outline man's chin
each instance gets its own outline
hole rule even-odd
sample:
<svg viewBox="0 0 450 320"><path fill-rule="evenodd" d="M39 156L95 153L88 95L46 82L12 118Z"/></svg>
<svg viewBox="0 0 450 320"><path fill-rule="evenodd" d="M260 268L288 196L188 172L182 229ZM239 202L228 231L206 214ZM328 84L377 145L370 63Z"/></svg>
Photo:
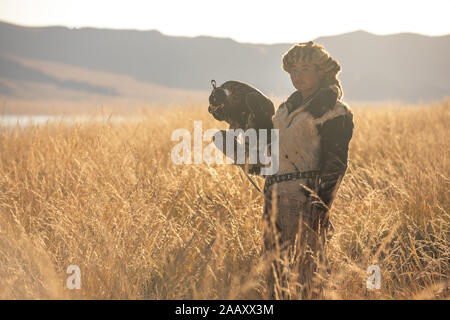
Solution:
<svg viewBox="0 0 450 320"><path fill-rule="evenodd" d="M307 88L303 85L295 85L297 86L293 86L299 91L304 91L308 89L309 88Z"/></svg>

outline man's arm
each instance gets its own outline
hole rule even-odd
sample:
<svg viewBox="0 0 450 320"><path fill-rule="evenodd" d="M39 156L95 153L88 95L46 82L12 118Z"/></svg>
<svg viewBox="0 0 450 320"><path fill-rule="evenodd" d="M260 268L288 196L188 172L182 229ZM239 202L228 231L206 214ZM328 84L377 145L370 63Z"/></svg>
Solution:
<svg viewBox="0 0 450 320"><path fill-rule="evenodd" d="M320 179L319 192L318 194L322 201L330 208L339 185L346 171L347 166L349 143L352 137L354 125L353 122L353 114L350 112L345 115L338 116L332 119L328 120L318 127L319 133L321 137Z"/></svg>

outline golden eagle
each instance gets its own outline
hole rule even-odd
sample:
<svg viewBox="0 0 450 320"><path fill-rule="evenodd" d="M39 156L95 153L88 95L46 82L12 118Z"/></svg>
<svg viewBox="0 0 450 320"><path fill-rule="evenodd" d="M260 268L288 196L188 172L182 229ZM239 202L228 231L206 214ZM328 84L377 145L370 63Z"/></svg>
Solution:
<svg viewBox="0 0 450 320"><path fill-rule="evenodd" d="M267 129L269 130L273 128L272 117L275 111L273 102L257 89L243 82L231 80L224 83L220 86L216 88L216 81L212 80L213 89L209 98L209 106L208 110L217 120L226 122L230 125L230 129L236 129L240 128L244 130L251 128L256 130L261 129Z"/></svg>
<svg viewBox="0 0 450 320"><path fill-rule="evenodd" d="M252 86L242 82L233 80L224 82L221 86L217 87L214 79L211 82L213 89L209 98L209 106L208 110L217 120L226 122L230 125L229 129L241 129L245 131L249 129L255 129L258 138L257 149L259 146L259 129L267 129L267 143L271 138L270 131L273 127L272 118L275 112L275 109L272 101L257 89ZM247 166L240 165L244 171L254 174L259 174L261 167L257 164L251 164ZM222 141L222 145L218 146L224 152L226 148L226 131L221 129ZM248 157L249 146L246 140L246 156ZM235 151L239 143L235 138L234 150ZM236 163L236 151L234 152L235 160Z"/></svg>

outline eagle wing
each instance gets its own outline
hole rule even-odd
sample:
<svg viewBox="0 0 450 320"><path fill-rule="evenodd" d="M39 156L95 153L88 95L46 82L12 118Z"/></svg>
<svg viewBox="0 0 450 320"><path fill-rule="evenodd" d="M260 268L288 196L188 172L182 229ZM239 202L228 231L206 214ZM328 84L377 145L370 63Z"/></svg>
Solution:
<svg viewBox="0 0 450 320"><path fill-rule="evenodd" d="M274 106L270 99L266 98L265 96L258 92L251 92L246 94L245 99L245 103L250 112L254 115L254 121L258 128L263 128L270 129L273 127L272 122L272 117L275 113Z"/></svg>

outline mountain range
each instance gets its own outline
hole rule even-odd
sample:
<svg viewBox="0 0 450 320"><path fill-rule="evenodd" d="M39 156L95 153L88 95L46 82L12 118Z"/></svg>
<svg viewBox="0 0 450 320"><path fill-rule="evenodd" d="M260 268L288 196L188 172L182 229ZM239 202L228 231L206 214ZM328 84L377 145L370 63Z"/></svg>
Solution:
<svg viewBox="0 0 450 320"><path fill-rule="evenodd" d="M288 96L293 90L288 74L281 69L281 57L294 43L265 44L241 43L229 38L167 36L156 30L142 31L86 28L74 29L63 27L26 27L0 22L0 96L8 98L20 98L37 99L59 95L64 99L76 99L81 96L107 97L112 100L124 96L151 101L182 101L187 94L203 98L211 89L210 80L215 79L219 84L232 79L249 83L270 96ZM360 30L334 36L320 37L312 40L323 45L327 50L342 66L340 76L344 93L344 100L361 101L401 100L411 102L438 100L450 95L450 35L440 36L430 36L408 33L377 35Z"/></svg>

